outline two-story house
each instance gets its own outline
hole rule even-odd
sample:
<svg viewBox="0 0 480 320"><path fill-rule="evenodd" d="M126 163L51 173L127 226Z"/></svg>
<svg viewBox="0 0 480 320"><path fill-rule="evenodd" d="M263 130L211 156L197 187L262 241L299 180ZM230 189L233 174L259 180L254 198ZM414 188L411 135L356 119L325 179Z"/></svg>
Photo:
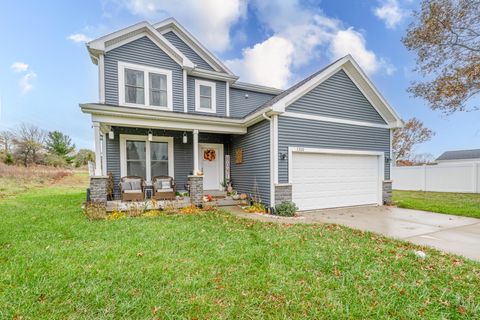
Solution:
<svg viewBox="0 0 480 320"><path fill-rule="evenodd" d="M237 76L174 19L169 19L153 25L142 22L89 42L87 46L92 62L98 66L99 84L99 102L81 104L81 110L90 115L94 130L96 161L94 183L109 173L113 174L115 196L119 191L117 185L121 176L142 176L147 181L160 174L174 177L178 190L185 189L191 179L201 180L204 192L219 190L224 179L230 179L238 192L257 194L264 204L271 207L284 200L293 200L301 210L381 203L388 201L391 188L390 176L391 134L393 129L401 126L402 120L381 95L350 55L343 57L286 90L239 82Z"/></svg>

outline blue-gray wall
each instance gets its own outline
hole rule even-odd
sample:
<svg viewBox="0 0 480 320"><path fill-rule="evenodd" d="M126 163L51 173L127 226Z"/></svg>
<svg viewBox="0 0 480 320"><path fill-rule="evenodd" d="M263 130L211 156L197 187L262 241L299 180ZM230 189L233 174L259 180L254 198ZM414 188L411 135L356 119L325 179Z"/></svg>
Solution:
<svg viewBox="0 0 480 320"><path fill-rule="evenodd" d="M274 96L273 94L261 93L252 91L233 88L230 88L230 116L235 117L244 117L252 111L256 109L261 105L270 100ZM246 96L248 93L248 99Z"/></svg>
<svg viewBox="0 0 480 320"><path fill-rule="evenodd" d="M374 151L383 151L386 156L390 156L390 129L336 123L286 117L280 115L278 126L278 143L279 153L288 153L288 147L303 147L320 148L343 149L365 150ZM283 160L279 159L279 183L288 183L288 160ZM385 162L385 179L390 179L390 165Z"/></svg>
<svg viewBox="0 0 480 320"><path fill-rule="evenodd" d="M208 113L200 112L195 111L195 79L203 80L217 83L216 84L216 115L222 116L226 116L226 82L200 78L196 77L188 76L187 79L187 92L188 112L191 113L201 114L212 115L212 113Z"/></svg>
<svg viewBox="0 0 480 320"><path fill-rule="evenodd" d="M110 51L105 54L105 99L107 104L113 104L118 105L119 101L118 94L118 61L133 63L154 67L172 70L173 111L183 112L183 71L180 65L173 60L147 37L142 37Z"/></svg>
<svg viewBox="0 0 480 320"><path fill-rule="evenodd" d="M172 31L171 31L164 34L163 36L170 42L182 53L200 68L205 70L216 71L203 59L189 46L182 40Z"/></svg>
<svg viewBox="0 0 480 320"><path fill-rule="evenodd" d="M182 131L152 130L154 136L166 136L174 138L174 176L177 186L177 190L184 190L188 175L192 174L193 168L193 137L191 132L187 132L188 138L188 143L184 145L182 141L183 135ZM112 172L114 179L114 191L117 198L119 197L119 192L118 185L120 178L120 145L119 140L120 134L147 135L148 129L141 128L115 127L113 129L115 136L113 140L107 139L107 172ZM206 133L199 133L199 143L217 143L224 144L224 154L229 154L229 146L230 136L226 135Z"/></svg>
<svg viewBox="0 0 480 320"><path fill-rule="evenodd" d="M247 134L243 135L233 135L231 139L231 177L235 189L240 193L255 194L254 186L256 182L259 197L264 204L270 205L270 123L265 120L248 128ZM239 148L243 149L243 163L239 164L235 164L235 150Z"/></svg>
<svg viewBox="0 0 480 320"><path fill-rule="evenodd" d="M287 108L289 112L301 113L340 118L377 123L386 124L383 119L343 70L341 70L312 90L303 96Z"/></svg>

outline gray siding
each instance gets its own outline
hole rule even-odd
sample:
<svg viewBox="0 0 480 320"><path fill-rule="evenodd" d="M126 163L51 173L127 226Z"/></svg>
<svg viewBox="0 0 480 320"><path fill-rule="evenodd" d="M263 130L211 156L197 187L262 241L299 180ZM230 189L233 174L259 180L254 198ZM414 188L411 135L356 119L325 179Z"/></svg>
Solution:
<svg viewBox="0 0 480 320"><path fill-rule="evenodd" d="M172 70L173 111L183 112L183 72L181 66L172 59L146 36L109 51L105 56L105 98L107 104L113 104L117 105L119 103L118 92L118 61L140 64L152 67L162 68Z"/></svg>
<svg viewBox="0 0 480 320"><path fill-rule="evenodd" d="M248 128L247 134L239 136L232 136L231 149L231 176L234 187L239 193L255 194L254 186L256 181L259 196L264 204L270 205L270 123L265 120ZM242 147L243 153L243 164L235 164L235 150Z"/></svg>
<svg viewBox="0 0 480 320"><path fill-rule="evenodd" d="M207 81L216 82L216 115L221 116L226 116L226 82L212 80L210 79L205 79L196 77L188 76L187 81L187 92L188 112L191 113L211 115L213 113L209 113L199 112L195 111L195 79L203 80Z"/></svg>
<svg viewBox="0 0 480 320"><path fill-rule="evenodd" d="M200 68L206 70L215 71L215 69L213 68L203 59L189 46L182 40L172 31L171 31L164 34L163 36L170 42L182 53Z"/></svg>
<svg viewBox="0 0 480 320"><path fill-rule="evenodd" d="M239 89L234 88L230 88L230 116L235 117L243 117L263 104L271 99L274 95L272 94L262 93ZM244 95L248 94L248 98Z"/></svg>
<svg viewBox="0 0 480 320"><path fill-rule="evenodd" d="M191 132L187 132L188 138L188 144L183 144L182 140L183 132L179 131L159 130L153 130L154 136L163 136L174 137L174 176L177 186L177 190L184 190L188 175L192 174L193 168L193 137ZM120 160L120 147L119 138L121 134L148 135L148 129L141 129L122 127L114 127L115 139L111 140L107 138L107 172L112 172L114 179L114 191L117 198L119 197L119 193L118 184L121 177ZM219 143L224 144L224 153L229 155L229 135L225 135L205 133L199 133L199 143Z"/></svg>
<svg viewBox="0 0 480 320"><path fill-rule="evenodd" d="M389 129L325 122L279 116L278 133L278 143L279 153L288 153L288 147L301 147L322 148L363 150L376 151L384 151L386 156L390 156L390 133ZM288 160L283 160L279 159L279 183L288 183ZM385 179L390 179L390 165L385 162Z"/></svg>
<svg viewBox="0 0 480 320"><path fill-rule="evenodd" d="M301 113L355 120L386 124L384 120L351 80L343 70L341 70L289 106L287 111Z"/></svg>

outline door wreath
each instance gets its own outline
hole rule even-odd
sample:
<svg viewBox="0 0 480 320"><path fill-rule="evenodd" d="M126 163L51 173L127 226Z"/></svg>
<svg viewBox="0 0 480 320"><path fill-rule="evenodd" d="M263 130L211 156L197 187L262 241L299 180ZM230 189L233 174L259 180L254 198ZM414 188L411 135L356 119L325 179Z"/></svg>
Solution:
<svg viewBox="0 0 480 320"><path fill-rule="evenodd" d="M204 160L210 161L214 161L216 158L216 153L215 149L206 149L208 150L204 150Z"/></svg>

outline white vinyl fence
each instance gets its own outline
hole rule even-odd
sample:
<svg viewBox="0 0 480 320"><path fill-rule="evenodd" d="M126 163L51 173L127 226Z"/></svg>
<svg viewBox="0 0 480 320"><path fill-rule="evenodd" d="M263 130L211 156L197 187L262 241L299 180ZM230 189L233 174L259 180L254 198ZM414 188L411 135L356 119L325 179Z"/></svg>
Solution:
<svg viewBox="0 0 480 320"><path fill-rule="evenodd" d="M431 165L404 167L392 167L391 177L393 181L392 189L403 190L415 190L426 191L449 192L476 193L480 193L480 162L475 163Z"/></svg>

